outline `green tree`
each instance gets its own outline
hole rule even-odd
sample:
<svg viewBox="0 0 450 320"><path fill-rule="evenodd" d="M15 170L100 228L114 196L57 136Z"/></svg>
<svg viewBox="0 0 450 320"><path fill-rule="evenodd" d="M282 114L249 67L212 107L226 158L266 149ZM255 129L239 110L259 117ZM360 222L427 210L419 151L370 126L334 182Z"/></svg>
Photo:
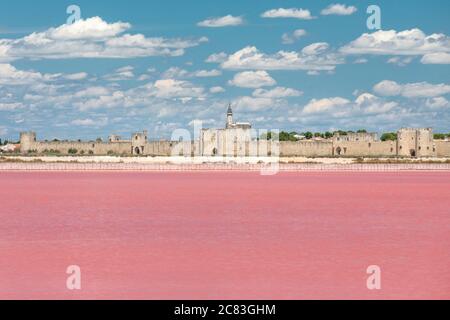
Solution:
<svg viewBox="0 0 450 320"><path fill-rule="evenodd" d="M347 131L339 130L334 132L336 134L340 134L338 135L344 136L348 135L348 132Z"/></svg>
<svg viewBox="0 0 450 320"><path fill-rule="evenodd" d="M327 131L324 135L326 139L329 139L333 137L333 134L331 132Z"/></svg>
<svg viewBox="0 0 450 320"><path fill-rule="evenodd" d="M391 133L383 133L381 137L381 141L396 141L397 139L397 133L389 132Z"/></svg>
<svg viewBox="0 0 450 320"><path fill-rule="evenodd" d="M361 129L356 132L358 133L367 133L367 130L363 129Z"/></svg>
<svg viewBox="0 0 450 320"><path fill-rule="evenodd" d="M314 137L318 138L319 137L323 138L324 137L322 133L318 132L315 132L317 133L314 133Z"/></svg>
<svg viewBox="0 0 450 320"><path fill-rule="evenodd" d="M437 140L445 140L447 136L446 134L437 133L435 134L434 135L434 139Z"/></svg>
<svg viewBox="0 0 450 320"><path fill-rule="evenodd" d="M305 138L309 140L313 138L313 133L308 131L309 132L305 132L304 134Z"/></svg>

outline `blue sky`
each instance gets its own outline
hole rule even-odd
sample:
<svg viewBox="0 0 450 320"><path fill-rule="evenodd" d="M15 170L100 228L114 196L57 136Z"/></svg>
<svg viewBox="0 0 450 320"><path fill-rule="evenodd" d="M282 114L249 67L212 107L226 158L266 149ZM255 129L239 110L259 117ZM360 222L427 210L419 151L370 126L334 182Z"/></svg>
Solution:
<svg viewBox="0 0 450 320"><path fill-rule="evenodd" d="M450 132L449 73L450 54L449 23L450 2L446 0L414 1L253 1L180 1L27 1L19 0L0 4L0 138L17 138L19 131L37 130L39 138L94 138L114 133L128 137L133 131L147 129L153 138L170 138L172 131L179 128L191 129L194 121L201 120L204 127L222 127L227 103L233 104L237 120L251 122L256 128L294 130L299 132L365 128L377 132L391 131L403 126L434 127L436 131ZM381 8L381 30L368 30L366 8L373 3ZM71 25L66 25L66 8L73 3L81 8L81 20Z"/></svg>

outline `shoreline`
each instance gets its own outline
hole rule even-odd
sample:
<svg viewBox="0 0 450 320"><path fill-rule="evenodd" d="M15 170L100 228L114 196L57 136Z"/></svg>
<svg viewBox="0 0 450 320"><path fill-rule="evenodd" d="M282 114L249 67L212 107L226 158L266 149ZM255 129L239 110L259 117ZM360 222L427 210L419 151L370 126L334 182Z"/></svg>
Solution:
<svg viewBox="0 0 450 320"><path fill-rule="evenodd" d="M269 165L253 164L204 164L190 165L186 164L182 165L178 164L153 164L97 163L0 163L0 173L13 172L259 172L264 175L272 175L284 172L450 172L450 163L430 164L431 163L390 164L313 164L309 163L299 164L273 164Z"/></svg>
<svg viewBox="0 0 450 320"><path fill-rule="evenodd" d="M335 158L271 157L195 157L191 158L179 157L128 157L94 156L9 156L0 158L0 172L34 172L39 171L46 172L50 171L61 172L145 172L222 172L230 171L237 172L259 172L269 175L281 172L387 172L412 171L450 171L450 158L418 158L414 159L396 158Z"/></svg>

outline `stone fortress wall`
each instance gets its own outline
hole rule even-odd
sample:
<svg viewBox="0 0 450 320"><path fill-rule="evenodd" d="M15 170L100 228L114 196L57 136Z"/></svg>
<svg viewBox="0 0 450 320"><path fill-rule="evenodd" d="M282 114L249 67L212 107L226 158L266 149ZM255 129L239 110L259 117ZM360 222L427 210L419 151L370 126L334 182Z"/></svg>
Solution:
<svg viewBox="0 0 450 320"><path fill-rule="evenodd" d="M21 154L34 153L43 154L47 153L86 155L152 156L275 156L279 154L280 157L403 157L407 158L416 157L450 157L450 141L434 140L430 129L401 129L398 133L398 141L361 140L333 139L320 141L308 140L293 142L281 142L274 144L264 140L252 140L247 129L216 130L206 129L201 134L201 138L197 141L149 141L145 133L134 134L130 140L110 141L106 142L92 141L37 141L35 132L20 133Z"/></svg>
<svg viewBox="0 0 450 320"><path fill-rule="evenodd" d="M439 141L433 139L433 132L431 128L420 129L406 128L398 130L398 141L380 141L375 133L351 133L343 134L337 133L330 139L271 142L263 139L257 139L249 123L233 123L233 113L230 106L227 112L227 120L224 129L202 129L198 141L149 141L147 131L139 132L132 135L130 140L122 140L118 135L110 135L108 142L98 141L81 142L77 141L38 141L35 132L23 132L20 136L21 153L50 153L80 155L158 156L212 156L251 157L264 156L297 157L404 157L408 158L419 157L450 157L450 141Z"/></svg>

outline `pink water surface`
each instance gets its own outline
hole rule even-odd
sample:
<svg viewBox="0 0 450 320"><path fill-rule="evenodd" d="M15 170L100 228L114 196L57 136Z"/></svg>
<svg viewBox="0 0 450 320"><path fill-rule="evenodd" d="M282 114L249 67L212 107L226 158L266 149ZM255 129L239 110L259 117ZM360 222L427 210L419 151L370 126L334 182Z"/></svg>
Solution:
<svg viewBox="0 0 450 320"><path fill-rule="evenodd" d="M398 173L282 173L275 176L261 176L256 173L85 173L56 172L52 173L0 173L0 298L87 299L107 298L120 299L387 299L450 298L450 173L416 172ZM80 265L82 272L82 291L66 290L66 268L70 265ZM371 291L366 288L366 268L370 265L380 265L382 272L382 290Z"/></svg>

